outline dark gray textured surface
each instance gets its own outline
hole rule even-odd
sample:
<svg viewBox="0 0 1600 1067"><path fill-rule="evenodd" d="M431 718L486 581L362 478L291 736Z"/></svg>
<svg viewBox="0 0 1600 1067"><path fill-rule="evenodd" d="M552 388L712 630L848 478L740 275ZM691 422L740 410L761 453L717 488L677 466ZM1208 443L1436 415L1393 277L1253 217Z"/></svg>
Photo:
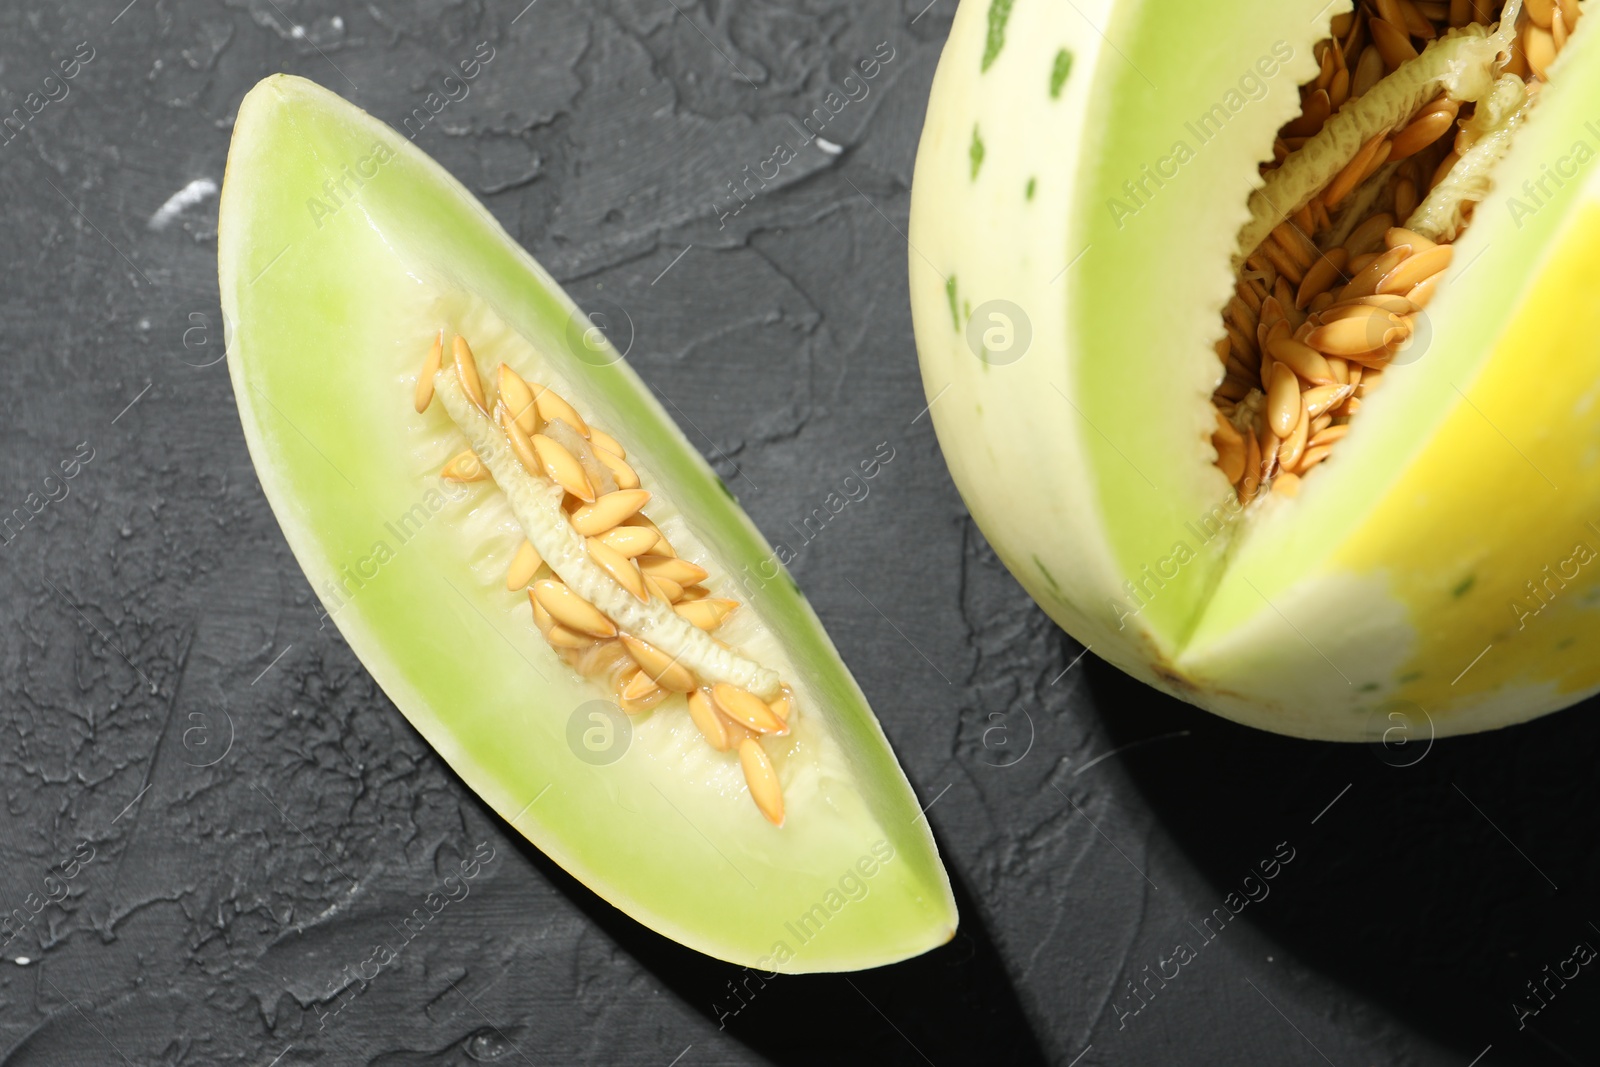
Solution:
<svg viewBox="0 0 1600 1067"><path fill-rule="evenodd" d="M0 10L0 98L9 112L85 40L95 57L0 150L6 410L0 456L0 514L28 517L0 549L5 586L0 661L0 901L14 916L0 934L0 1064L680 1063L1469 1064L1599 1063L1600 962L1559 984L1546 978L1583 941L1600 947L1598 736L1589 707L1506 733L1393 753L1292 742L1230 727L1124 680L1053 629L998 564L953 492L923 409L907 315L902 234L925 95L954 4L631 0L343 5L275 0L111 2ZM234 107L255 79L281 69L314 78L397 124L483 41L495 54L466 98L447 106L416 139L466 181L581 301L620 303L637 327L630 360L666 398L768 535L780 540L883 440L897 453L871 491L801 549L794 570L877 708L939 834L964 910L956 942L916 962L860 976L776 980L723 1019L735 973L623 920L508 832L420 741L318 615L250 470L221 356L211 195L154 229L151 216L187 182L221 179ZM883 41L895 56L824 131L841 154L810 145L738 214L728 190ZM482 842L493 852L470 889L369 982L353 977L396 923ZM1163 967L1179 941L1196 953L1141 1007L1128 986ZM1208 941L1202 921L1244 887L1259 896ZM1264 885L1244 879L1276 851L1294 856ZM71 480L45 479L92 450Z"/></svg>

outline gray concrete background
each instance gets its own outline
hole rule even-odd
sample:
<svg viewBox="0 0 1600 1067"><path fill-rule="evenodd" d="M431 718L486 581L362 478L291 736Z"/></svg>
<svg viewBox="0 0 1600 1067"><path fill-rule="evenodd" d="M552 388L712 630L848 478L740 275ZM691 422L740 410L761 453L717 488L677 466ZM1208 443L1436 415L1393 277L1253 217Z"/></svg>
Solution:
<svg viewBox="0 0 1600 1067"><path fill-rule="evenodd" d="M923 409L907 309L903 230L923 102L955 2L572 0L344 5L283 0L96 0L61 8L9 3L0 13L0 110L38 110L0 144L6 409L0 433L0 513L28 518L1 546L0 899L0 1064L926 1064L1567 1064L1600 1062L1600 965L1565 964L1579 941L1600 946L1596 727L1586 708L1500 735L1385 750L1289 742L1222 723L1125 680L1052 627L999 565L954 493ZM311 77L397 124L484 42L495 58L418 136L583 301L622 304L636 325L630 361L683 414L683 424L772 539L781 539L883 440L897 456L873 485L800 552L794 571L870 696L923 800L959 889L964 925L955 942L921 960L869 974L776 980L731 1013L734 970L681 949L620 917L511 834L420 740L318 614L251 472L226 376L215 280L215 195L236 103L258 78L281 69ZM894 55L824 133L742 209L728 191L861 61L886 46ZM480 846L488 856L470 891L370 983L352 977L385 931ZM1245 891L1257 898L1209 939L1205 917ZM45 78L89 51L66 88ZM194 201L151 221L186 186Z"/></svg>

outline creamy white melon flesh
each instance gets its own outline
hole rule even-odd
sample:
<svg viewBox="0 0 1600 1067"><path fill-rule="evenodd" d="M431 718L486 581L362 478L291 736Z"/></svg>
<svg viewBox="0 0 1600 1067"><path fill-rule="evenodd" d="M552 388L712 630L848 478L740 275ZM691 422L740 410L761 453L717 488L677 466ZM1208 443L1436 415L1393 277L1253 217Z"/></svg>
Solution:
<svg viewBox="0 0 1600 1067"><path fill-rule="evenodd" d="M1572 34L1455 248L1454 260L1425 316L1429 335L1408 363L1390 368L1338 447L1291 500L1270 494L1244 509L1213 461L1211 393L1222 379L1214 346L1263 162L1273 158L1274 133L1300 112L1299 84L1317 76L1314 48L1349 4L1244 2L1225 14L1196 4L1099 2L1066 12L1041 3L965 2L939 68L917 165L909 253L913 307L926 392L954 479L997 551L1046 611L1098 655L1163 690L1250 725L1302 736L1349 740L1380 736L1396 706L1437 736L1500 725L1563 707L1600 688L1600 667L1580 651L1600 630L1583 543L1600 548L1600 481L1594 458L1597 305L1584 280L1597 274L1597 187L1588 164L1600 142L1586 109L1600 94L1600 58L1589 19ZM984 347L1031 333L1026 352Z"/></svg>

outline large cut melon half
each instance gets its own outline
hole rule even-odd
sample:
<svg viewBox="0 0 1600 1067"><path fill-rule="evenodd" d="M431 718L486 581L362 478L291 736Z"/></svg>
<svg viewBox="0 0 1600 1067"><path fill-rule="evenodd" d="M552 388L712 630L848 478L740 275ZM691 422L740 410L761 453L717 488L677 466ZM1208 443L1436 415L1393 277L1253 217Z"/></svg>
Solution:
<svg viewBox="0 0 1600 1067"><path fill-rule="evenodd" d="M916 168L908 252L917 344L933 419L955 482L996 551L1045 611L1095 654L1159 689L1242 723L1301 737L1347 740L1460 733L1511 724L1573 704L1600 688L1600 173L1600 19L1585 18L1569 33L1501 160L1484 169L1467 225L1403 356L1397 355L1325 461L1289 492L1263 491L1245 505L1218 465L1212 395L1226 375L1216 348L1241 263L1263 231L1250 226L1281 127L1298 117L1333 26L1353 25L1345 0L1245 0L1224 6L1177 0L963 0L936 76ZM1359 149L1349 134L1318 145L1326 178ZM1479 95L1493 82L1463 61L1445 73ZM1570 2L1530 4L1526 20L1579 9ZM1322 125L1355 124L1353 97ZM1362 5L1371 40L1380 5Z"/></svg>

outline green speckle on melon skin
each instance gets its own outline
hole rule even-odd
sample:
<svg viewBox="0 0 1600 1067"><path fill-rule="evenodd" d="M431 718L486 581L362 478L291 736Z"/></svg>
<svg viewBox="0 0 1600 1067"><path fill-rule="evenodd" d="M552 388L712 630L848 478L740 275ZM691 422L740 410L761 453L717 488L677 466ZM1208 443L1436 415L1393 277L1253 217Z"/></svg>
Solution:
<svg viewBox="0 0 1600 1067"><path fill-rule="evenodd" d="M971 164L971 179L976 182L984 158L985 147L980 135L979 128L975 123L973 129L972 138L969 150L969 157Z"/></svg>
<svg viewBox="0 0 1600 1067"><path fill-rule="evenodd" d="M1061 591L1059 586L1055 579L1043 562L1036 554L1032 557L1036 566L1054 591L1059 595Z"/></svg>
<svg viewBox="0 0 1600 1067"><path fill-rule="evenodd" d="M1037 183L1036 177L1030 177L1025 190L1025 199L1030 202L1034 199Z"/></svg>
<svg viewBox="0 0 1600 1067"><path fill-rule="evenodd" d="M1458 598L1464 596L1473 586L1475 582L1475 576L1469 575L1452 590L1452 596Z"/></svg>
<svg viewBox="0 0 1600 1067"><path fill-rule="evenodd" d="M1057 52L1053 64L1050 79L1050 99L1059 99L1060 95L1070 73L1074 55L1068 50L1063 48Z"/></svg>
<svg viewBox="0 0 1600 1067"><path fill-rule="evenodd" d="M986 72L998 56L1005 43L1005 30L1014 0L991 0L988 16L987 35L980 70Z"/></svg>
<svg viewBox="0 0 1600 1067"><path fill-rule="evenodd" d="M946 279L946 292L949 303L953 327L959 334L961 328L957 292L957 277L954 273Z"/></svg>

